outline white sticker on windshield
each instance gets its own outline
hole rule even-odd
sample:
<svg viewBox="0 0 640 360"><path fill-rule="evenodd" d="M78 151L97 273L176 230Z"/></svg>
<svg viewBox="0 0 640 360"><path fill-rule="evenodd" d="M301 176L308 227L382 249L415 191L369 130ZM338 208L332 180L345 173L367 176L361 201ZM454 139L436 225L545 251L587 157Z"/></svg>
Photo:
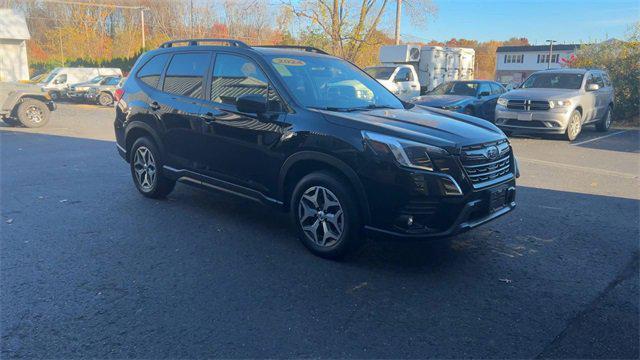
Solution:
<svg viewBox="0 0 640 360"><path fill-rule="evenodd" d="M305 62L297 59L289 58L275 58L271 61L275 64L279 64L289 66L305 66L306 64Z"/></svg>

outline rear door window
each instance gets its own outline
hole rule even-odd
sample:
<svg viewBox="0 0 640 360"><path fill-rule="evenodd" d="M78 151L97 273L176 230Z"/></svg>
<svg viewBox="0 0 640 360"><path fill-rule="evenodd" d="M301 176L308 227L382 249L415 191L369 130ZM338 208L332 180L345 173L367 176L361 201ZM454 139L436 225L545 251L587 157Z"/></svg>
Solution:
<svg viewBox="0 0 640 360"><path fill-rule="evenodd" d="M158 87L161 74L168 59L171 54L161 54L154 57L150 60L138 71L137 76L139 79L148 85L154 87Z"/></svg>
<svg viewBox="0 0 640 360"><path fill-rule="evenodd" d="M164 79L163 91L173 94L195 98L201 98L203 93L203 87L204 79L208 70L210 61L210 54L205 52L198 53L180 53L174 55L167 69Z"/></svg>

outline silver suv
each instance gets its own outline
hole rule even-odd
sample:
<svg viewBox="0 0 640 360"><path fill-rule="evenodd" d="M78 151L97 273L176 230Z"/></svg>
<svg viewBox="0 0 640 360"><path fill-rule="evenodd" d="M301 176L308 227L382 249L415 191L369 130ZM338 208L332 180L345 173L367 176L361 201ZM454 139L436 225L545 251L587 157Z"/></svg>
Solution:
<svg viewBox="0 0 640 360"><path fill-rule="evenodd" d="M514 132L563 134L570 141L575 139L581 131L582 127L587 124L595 124L597 131L606 131L610 128L614 101L614 90L606 72L600 70L582 69L554 69L534 73L525 80L519 88L504 94L498 99L495 114L495 124L508 134Z"/></svg>

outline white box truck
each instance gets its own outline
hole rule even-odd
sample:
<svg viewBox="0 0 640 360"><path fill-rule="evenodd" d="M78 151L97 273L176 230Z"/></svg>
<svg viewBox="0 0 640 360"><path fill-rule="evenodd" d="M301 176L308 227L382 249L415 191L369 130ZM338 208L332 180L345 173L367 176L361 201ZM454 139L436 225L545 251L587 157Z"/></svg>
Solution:
<svg viewBox="0 0 640 360"><path fill-rule="evenodd" d="M365 71L375 78L382 84L403 100L408 100L427 92L444 82L456 80L474 80L475 51L470 48L454 48L435 46L403 45L381 46L379 58L381 65L365 68Z"/></svg>
<svg viewBox="0 0 640 360"><path fill-rule="evenodd" d="M74 67L61 67L53 69L44 80L38 84L42 91L49 92L50 96L55 100L66 93L66 89L72 84L88 81L98 76L122 76L122 71L118 68L96 68Z"/></svg>

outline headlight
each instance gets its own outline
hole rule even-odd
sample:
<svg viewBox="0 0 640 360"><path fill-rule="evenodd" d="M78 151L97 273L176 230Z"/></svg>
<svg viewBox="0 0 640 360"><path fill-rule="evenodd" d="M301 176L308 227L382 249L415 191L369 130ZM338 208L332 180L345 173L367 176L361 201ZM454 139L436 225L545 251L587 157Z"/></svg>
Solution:
<svg viewBox="0 0 640 360"><path fill-rule="evenodd" d="M376 154L382 155L385 154L391 154L397 163L403 166L425 170L433 171L433 164L428 153L435 154L447 154L446 151L440 148L408 140L366 131L361 131L366 142Z"/></svg>
<svg viewBox="0 0 640 360"><path fill-rule="evenodd" d="M452 105L443 106L442 109L452 111L456 111L460 109L461 109L462 106L460 105L454 105L456 104Z"/></svg>
<svg viewBox="0 0 640 360"><path fill-rule="evenodd" d="M508 104L508 100L505 98L500 97L499 99L498 97L497 103L498 105L506 107Z"/></svg>
<svg viewBox="0 0 640 360"><path fill-rule="evenodd" d="M571 101L569 100L550 100L549 103L550 108L561 107L567 107L571 105Z"/></svg>

